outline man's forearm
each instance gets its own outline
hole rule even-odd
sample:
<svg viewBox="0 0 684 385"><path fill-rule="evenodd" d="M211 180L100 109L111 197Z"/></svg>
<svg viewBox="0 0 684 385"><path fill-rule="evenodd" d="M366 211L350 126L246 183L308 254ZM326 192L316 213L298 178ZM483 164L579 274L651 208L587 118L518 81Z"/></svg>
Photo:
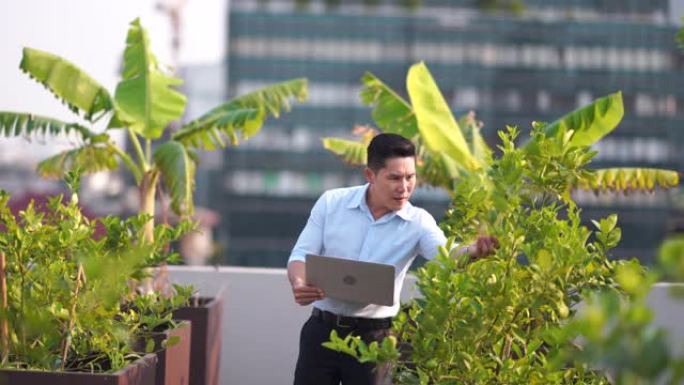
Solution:
<svg viewBox="0 0 684 385"><path fill-rule="evenodd" d="M455 248L451 250L450 255L451 258L455 259L466 253L470 254L472 256L474 252L475 246L473 245L465 245L467 246L459 247Z"/></svg>
<svg viewBox="0 0 684 385"><path fill-rule="evenodd" d="M454 248L450 253L450 257L455 260L460 268L463 268L469 264L477 259L475 255L476 249L476 245L466 245L466 246ZM462 258L463 254L467 254L468 258Z"/></svg>
<svg viewBox="0 0 684 385"><path fill-rule="evenodd" d="M450 256L458 261L462 264L466 265L474 261L492 254L499 248L499 242L497 238L492 236L478 236L476 243L462 247L454 249L450 252ZM467 253L469 257L468 259L462 258L460 257Z"/></svg>
<svg viewBox="0 0 684 385"><path fill-rule="evenodd" d="M293 261L289 263L287 268L288 276L291 286L300 286L306 284L305 262L299 261Z"/></svg>

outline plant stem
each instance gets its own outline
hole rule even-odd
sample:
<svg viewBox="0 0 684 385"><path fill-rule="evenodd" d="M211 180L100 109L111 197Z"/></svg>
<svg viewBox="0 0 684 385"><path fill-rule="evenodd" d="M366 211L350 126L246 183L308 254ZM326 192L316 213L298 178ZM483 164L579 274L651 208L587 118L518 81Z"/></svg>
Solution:
<svg viewBox="0 0 684 385"><path fill-rule="evenodd" d="M147 171L149 167L144 154L142 148L135 132L130 128L127 128L131 142L135 150L137 156L139 160L143 171Z"/></svg>
<svg viewBox="0 0 684 385"><path fill-rule="evenodd" d="M9 331L7 291L6 276L5 272L6 268L6 258L4 253L0 251L0 292L2 304L2 315L0 327L0 348L2 352L2 364L6 363L9 356Z"/></svg>
<svg viewBox="0 0 684 385"><path fill-rule="evenodd" d="M20 277L21 275L20 284L21 288L20 303L20 311L19 316L23 318L25 317L25 304L26 280L26 271L24 267L23 254L22 252L19 252L17 257L19 263ZM21 342L20 346L24 349L26 348L26 333L25 326L21 324L20 328ZM25 354L27 352L22 350L21 354Z"/></svg>
<svg viewBox="0 0 684 385"><path fill-rule="evenodd" d="M166 201L164 197L164 193L161 182L160 184L157 188L157 194L159 198L162 221L163 224L167 225L169 224L168 215L168 207L166 203Z"/></svg>
<svg viewBox="0 0 684 385"><path fill-rule="evenodd" d="M142 173L139 167L134 162L129 155L125 153L122 149L112 143L111 147L114 151L122 160L127 166L133 175L136 181L136 184L140 185L142 178Z"/></svg>
<svg viewBox="0 0 684 385"><path fill-rule="evenodd" d="M155 198L156 186L159 176L159 172L155 169L153 169L145 172L140 188L140 212L143 214L147 214L151 216L150 220L145 223L144 228L144 240L150 244L154 242L154 226L155 204Z"/></svg>
<svg viewBox="0 0 684 385"><path fill-rule="evenodd" d="M67 356L70 345L71 337L71 332L74 326L76 317L76 308L78 300L78 296L81 286L81 284L84 279L84 272L82 264L79 263L76 281L76 286L74 292L70 314L68 326L65 337L63 341L63 348L61 364L61 369L64 370L66 363Z"/></svg>

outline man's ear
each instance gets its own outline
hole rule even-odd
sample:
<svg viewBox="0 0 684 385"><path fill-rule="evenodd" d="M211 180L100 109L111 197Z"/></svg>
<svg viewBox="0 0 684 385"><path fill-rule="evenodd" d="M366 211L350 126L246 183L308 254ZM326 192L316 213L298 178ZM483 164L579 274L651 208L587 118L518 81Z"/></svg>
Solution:
<svg viewBox="0 0 684 385"><path fill-rule="evenodd" d="M376 176L372 169L371 169L368 167L367 166L364 170L364 175L368 183L372 184L375 182L375 178Z"/></svg>

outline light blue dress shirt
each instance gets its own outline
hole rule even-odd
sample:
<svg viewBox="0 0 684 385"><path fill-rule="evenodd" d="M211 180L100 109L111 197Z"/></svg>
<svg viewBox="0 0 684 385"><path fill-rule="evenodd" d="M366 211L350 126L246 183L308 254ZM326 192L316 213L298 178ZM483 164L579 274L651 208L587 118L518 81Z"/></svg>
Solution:
<svg viewBox="0 0 684 385"><path fill-rule="evenodd" d="M432 260L438 253L438 246L446 244L446 238L434 219L427 211L407 203L401 210L388 213L377 220L374 219L366 203L366 194L369 184L360 186L326 191L314 205L309 218L294 247L288 262L297 261L305 261L307 254L314 254L394 265L395 271L394 306L386 306L358 303L327 298L315 302L314 306L322 310L327 310L340 315L373 318L393 317L398 313L401 288L408 269L414 258L419 255Z"/></svg>

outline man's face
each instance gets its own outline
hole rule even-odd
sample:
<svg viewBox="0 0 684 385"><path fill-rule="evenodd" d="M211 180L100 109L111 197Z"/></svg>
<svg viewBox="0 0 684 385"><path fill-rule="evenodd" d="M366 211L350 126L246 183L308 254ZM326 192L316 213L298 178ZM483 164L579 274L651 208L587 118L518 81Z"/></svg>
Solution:
<svg viewBox="0 0 684 385"><path fill-rule="evenodd" d="M380 210L397 211L404 207L413 193L416 182L415 157L396 157L385 160L385 166L376 172L366 167L365 175L371 186L372 201Z"/></svg>

